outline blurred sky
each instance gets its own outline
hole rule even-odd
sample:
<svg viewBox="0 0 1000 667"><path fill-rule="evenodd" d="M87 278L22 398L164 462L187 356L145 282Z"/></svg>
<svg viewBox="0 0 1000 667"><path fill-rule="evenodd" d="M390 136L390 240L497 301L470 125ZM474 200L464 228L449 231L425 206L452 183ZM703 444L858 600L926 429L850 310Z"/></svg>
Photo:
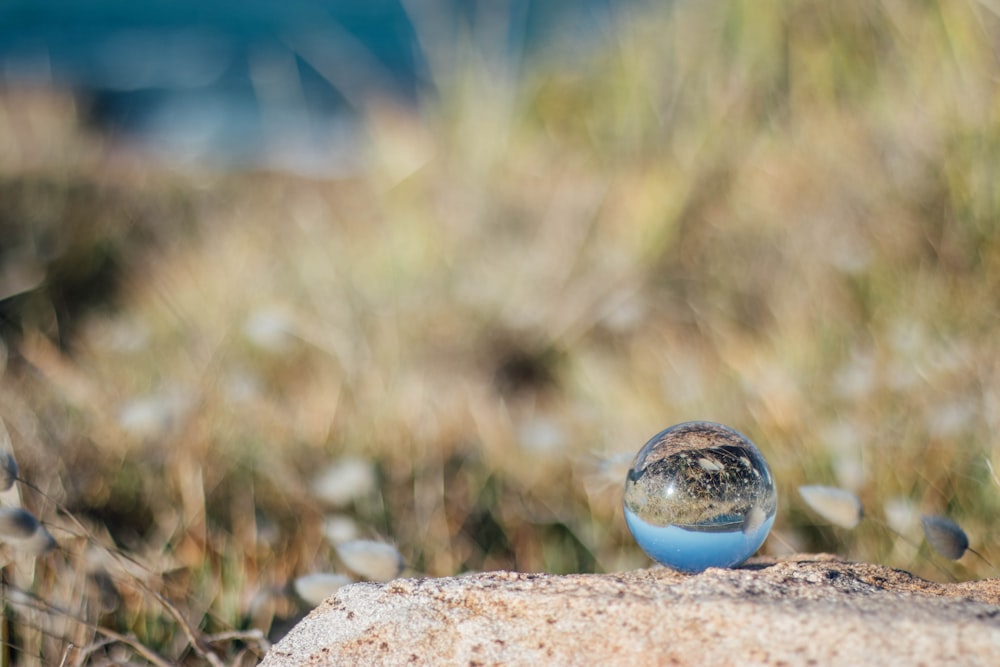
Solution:
<svg viewBox="0 0 1000 667"><path fill-rule="evenodd" d="M78 93L90 120L110 134L172 157L316 171L350 168L342 160L354 152L360 106L374 93L409 105L434 92L436 75L428 66L428 51L446 52L450 44L464 38L474 44L488 35L494 38L489 51L517 66L529 55L573 60L565 51L594 48L609 31L617 11L640 0L141 0L6 0L0 4L0 87L40 85L70 88Z"/></svg>

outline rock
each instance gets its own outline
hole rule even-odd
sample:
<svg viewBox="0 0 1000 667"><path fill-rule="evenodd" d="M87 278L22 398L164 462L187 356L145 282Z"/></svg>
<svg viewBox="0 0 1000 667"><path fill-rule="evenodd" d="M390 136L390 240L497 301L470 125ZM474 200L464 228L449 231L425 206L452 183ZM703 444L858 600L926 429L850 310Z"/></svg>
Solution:
<svg viewBox="0 0 1000 667"><path fill-rule="evenodd" d="M801 665L1000 664L1000 578L957 584L933 584L906 572L879 565L844 562L828 555L801 555L780 559L753 559L739 569L710 569L694 576L659 567L615 574L552 575L493 572L439 579L403 579L384 584L361 583L342 588L305 618L266 655L261 667L357 665L447 664L568 665L600 664L659 665Z"/></svg>

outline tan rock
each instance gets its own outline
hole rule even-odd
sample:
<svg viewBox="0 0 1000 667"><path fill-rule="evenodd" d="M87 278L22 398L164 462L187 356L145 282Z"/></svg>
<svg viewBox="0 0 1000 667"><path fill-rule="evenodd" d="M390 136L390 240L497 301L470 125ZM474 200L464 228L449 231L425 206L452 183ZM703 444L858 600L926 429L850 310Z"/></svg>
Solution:
<svg viewBox="0 0 1000 667"><path fill-rule="evenodd" d="M694 576L659 567L615 574L550 575L495 572L440 579L403 579L384 584L355 584L341 589L296 626L266 657L261 667L300 665L612 665L1000 665L1000 578L959 584L935 584L881 565L850 563L825 555L801 555L779 560L757 559L738 569L710 569Z"/></svg>

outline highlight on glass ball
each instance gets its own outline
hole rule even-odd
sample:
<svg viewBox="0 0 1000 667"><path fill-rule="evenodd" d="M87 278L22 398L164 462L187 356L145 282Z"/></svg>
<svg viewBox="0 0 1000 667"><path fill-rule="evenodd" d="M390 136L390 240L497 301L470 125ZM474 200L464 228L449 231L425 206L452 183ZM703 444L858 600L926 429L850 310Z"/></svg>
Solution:
<svg viewBox="0 0 1000 667"><path fill-rule="evenodd" d="M640 547L657 562L680 571L699 572L710 567L733 567L742 563L760 547L772 527L777 507L777 494L771 471L759 450L749 439L734 429L713 422L693 421L671 426L651 438L638 453L626 478L623 504L627 525Z"/></svg>

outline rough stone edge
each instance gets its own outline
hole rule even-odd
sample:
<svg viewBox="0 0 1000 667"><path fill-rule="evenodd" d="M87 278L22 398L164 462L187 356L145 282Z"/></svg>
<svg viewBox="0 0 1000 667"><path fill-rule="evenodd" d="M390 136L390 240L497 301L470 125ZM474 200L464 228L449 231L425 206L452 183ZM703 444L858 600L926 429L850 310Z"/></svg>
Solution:
<svg viewBox="0 0 1000 667"><path fill-rule="evenodd" d="M729 664L733 652L748 649L746 664L774 664L845 659L862 664L884 664L888 657L914 662L925 659L974 664L987 655L1000 665L1000 579L952 584L932 583L905 571L878 565L847 562L834 556L821 554L773 559L759 558L733 570L711 569L699 575L686 575L661 567L611 574L546 575L498 571L438 579L403 579L384 584L357 584L346 588L323 603L272 649L261 665L405 664L409 662L519 664L548 659L576 665L617 656L649 664ZM658 609L687 623L696 622L718 635L719 623L743 643L703 651L706 645L669 639L675 652L651 657L648 650L626 655L631 646L621 644L622 627L588 647L585 636L575 645L557 632L564 626L576 632L600 629L579 616L592 614L590 601L609 606L610 617L620 626L623 621L621 609L631 606L647 616ZM530 619L530 610L514 609L522 598L535 602L539 612L556 598L572 609L565 618ZM892 620L899 634L894 643L869 626ZM826 628L837 629L838 622L850 638L845 645L821 637ZM736 627L717 615L737 613L748 617L747 627ZM776 642L771 648L751 625L756 617ZM365 627L343 632L356 610L363 616ZM527 645L526 638L537 634L548 653ZM630 631L641 639L642 627L633 627L623 634L627 643ZM791 636L780 625L799 627Z"/></svg>

